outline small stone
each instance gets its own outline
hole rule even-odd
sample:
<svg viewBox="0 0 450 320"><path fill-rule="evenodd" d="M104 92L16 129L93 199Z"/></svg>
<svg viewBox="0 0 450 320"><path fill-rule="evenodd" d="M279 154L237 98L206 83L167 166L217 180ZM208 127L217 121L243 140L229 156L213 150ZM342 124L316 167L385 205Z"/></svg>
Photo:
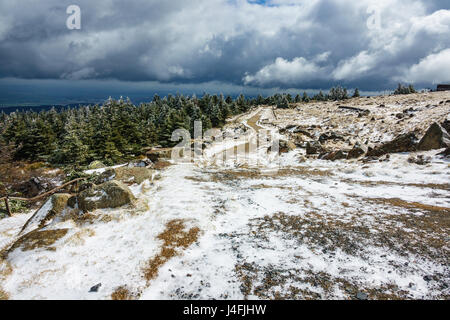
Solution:
<svg viewBox="0 0 450 320"><path fill-rule="evenodd" d="M365 293L361 292L357 292L356 297L359 300L366 300L368 299L368 295Z"/></svg>
<svg viewBox="0 0 450 320"><path fill-rule="evenodd" d="M432 280L432 276L428 275L424 276L423 279L427 282L433 281Z"/></svg>
<svg viewBox="0 0 450 320"><path fill-rule="evenodd" d="M90 288L89 292L98 292L99 288L103 285L100 283L98 283L98 284Z"/></svg>

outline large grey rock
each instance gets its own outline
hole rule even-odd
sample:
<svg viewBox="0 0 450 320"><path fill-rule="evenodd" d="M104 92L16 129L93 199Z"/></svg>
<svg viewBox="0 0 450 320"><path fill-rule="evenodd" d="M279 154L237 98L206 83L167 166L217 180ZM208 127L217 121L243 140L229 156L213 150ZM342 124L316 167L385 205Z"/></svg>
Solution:
<svg viewBox="0 0 450 320"><path fill-rule="evenodd" d="M422 151L426 151L450 147L450 137L446 130L437 123L433 123L429 128L422 139L420 141L418 145L418 150Z"/></svg>
<svg viewBox="0 0 450 320"><path fill-rule="evenodd" d="M130 204L134 202L135 198L131 191L124 183L114 180L112 180L84 191L79 194L77 198L78 202L79 208L84 211L92 211L97 209L110 208L115 208Z"/></svg>

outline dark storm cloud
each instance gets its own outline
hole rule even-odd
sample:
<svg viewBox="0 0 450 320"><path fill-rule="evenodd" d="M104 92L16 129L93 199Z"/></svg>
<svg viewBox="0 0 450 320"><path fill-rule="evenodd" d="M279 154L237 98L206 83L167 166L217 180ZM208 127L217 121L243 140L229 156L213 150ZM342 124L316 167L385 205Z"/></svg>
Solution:
<svg viewBox="0 0 450 320"><path fill-rule="evenodd" d="M199 84L214 81L240 86L295 88L328 88L336 83L368 90L384 89L399 81L409 81L422 85L429 85L437 81L446 81L446 74L450 74L449 50L450 14L448 1L405 1L397 0L375 1L325 0L305 1L277 0L254 3L241 0L148 1L140 0L71 1L62 0L32 1L2 0L0 4L0 78L12 77L27 79L114 79L126 81L152 81L159 83ZM71 3L81 6L82 20L81 30L67 30L66 25L66 9ZM367 23L374 7L379 12L380 28L370 29ZM439 73L432 72L434 64L440 64Z"/></svg>

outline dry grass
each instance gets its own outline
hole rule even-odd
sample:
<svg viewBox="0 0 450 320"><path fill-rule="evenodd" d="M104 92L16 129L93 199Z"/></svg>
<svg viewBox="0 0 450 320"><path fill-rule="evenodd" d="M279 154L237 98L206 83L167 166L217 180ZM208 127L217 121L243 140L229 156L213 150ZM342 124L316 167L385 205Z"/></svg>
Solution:
<svg viewBox="0 0 450 320"><path fill-rule="evenodd" d="M358 184L364 186L369 186L367 187L383 185L390 186L415 187L420 188L428 188L438 190L450 191L450 184L442 184L422 183L424 184L416 183L403 183L399 182L381 181L362 181L350 179L342 179L341 181L345 183L352 184Z"/></svg>
<svg viewBox="0 0 450 320"><path fill-rule="evenodd" d="M271 178L294 177L329 177L333 175L332 170L323 170L315 169L308 167L292 167L290 168L283 168L278 170L268 171L248 169L226 170L219 172L215 172L211 173L210 179L203 179L195 177L188 177L188 179L199 182L216 182L231 181L241 179L252 179Z"/></svg>
<svg viewBox="0 0 450 320"><path fill-rule="evenodd" d="M154 164L153 169L160 170L162 170L171 166L172 166L172 163L168 161L163 160L159 160L161 161L158 161Z"/></svg>
<svg viewBox="0 0 450 320"><path fill-rule="evenodd" d="M179 219L169 221L164 232L158 235L158 239L163 241L163 245L159 253L155 257L150 260L144 270L144 276L148 282L157 276L160 267L172 258L178 255L178 249L186 249L192 244L197 241L200 231L199 227L194 227L186 231L184 221Z"/></svg>
<svg viewBox="0 0 450 320"><path fill-rule="evenodd" d="M269 185L262 183L263 184L252 185L251 188L254 189L275 189L288 190L293 191L294 189L294 188L289 186L273 185Z"/></svg>
<svg viewBox="0 0 450 320"><path fill-rule="evenodd" d="M56 250L52 245L57 241L62 238L66 235L69 229L57 229L55 230L48 230L40 231L36 230L29 233L23 236L16 241L8 251L8 253L13 251L18 248L20 248L25 251L33 250L39 248L43 248L47 250Z"/></svg>
<svg viewBox="0 0 450 320"><path fill-rule="evenodd" d="M66 243L75 246L81 246L85 244L85 238L91 237L95 235L95 231L93 229L85 228L87 229L83 229L77 232L69 238L67 239Z"/></svg>
<svg viewBox="0 0 450 320"><path fill-rule="evenodd" d="M3 254L4 253L0 252L0 284L3 280L4 281L13 271L11 264L8 261L4 260ZM8 300L9 296L7 292L2 289L1 283L0 286L0 300Z"/></svg>
<svg viewBox="0 0 450 320"><path fill-rule="evenodd" d="M111 299L114 300L134 300L137 298L138 298L135 294L131 293L127 287L125 286L121 286L117 288L116 288L114 292L111 295Z"/></svg>
<svg viewBox="0 0 450 320"><path fill-rule="evenodd" d="M366 198L365 200L369 202L397 207L408 209L412 209L420 211L424 211L434 213L450 214L450 208L430 205L424 204L417 202L410 202L396 198Z"/></svg>
<svg viewBox="0 0 450 320"><path fill-rule="evenodd" d="M0 300L9 300L9 296L8 293L7 293L3 290L0 287Z"/></svg>

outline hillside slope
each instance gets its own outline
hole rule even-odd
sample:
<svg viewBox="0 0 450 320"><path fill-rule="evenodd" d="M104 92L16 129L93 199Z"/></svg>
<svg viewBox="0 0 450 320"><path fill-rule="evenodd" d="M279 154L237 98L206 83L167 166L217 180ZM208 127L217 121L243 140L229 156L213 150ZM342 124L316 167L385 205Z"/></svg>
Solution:
<svg viewBox="0 0 450 320"><path fill-rule="evenodd" d="M284 110L263 106L230 121L224 129L225 143L209 146L201 160L196 163L175 164L161 171L161 178L130 186L138 201L134 206L95 210L87 221L55 221L44 229L48 231L67 230L64 234L40 245L16 248L4 254L0 267L0 293L11 299L354 299L449 299L450 160L438 154L446 149L406 152L331 161L322 158L338 150L351 150L356 144L373 149L401 134L412 132L420 139L433 122L444 123L450 114L450 94L445 92L400 96L360 98L342 102L311 103ZM252 149L247 142L264 130L276 137L295 145L274 160L267 155L267 143ZM8 249L17 239L18 232L32 213L0 220L0 249ZM321 152L307 154L307 147L320 140ZM223 163L220 158L227 152L236 154Z"/></svg>

